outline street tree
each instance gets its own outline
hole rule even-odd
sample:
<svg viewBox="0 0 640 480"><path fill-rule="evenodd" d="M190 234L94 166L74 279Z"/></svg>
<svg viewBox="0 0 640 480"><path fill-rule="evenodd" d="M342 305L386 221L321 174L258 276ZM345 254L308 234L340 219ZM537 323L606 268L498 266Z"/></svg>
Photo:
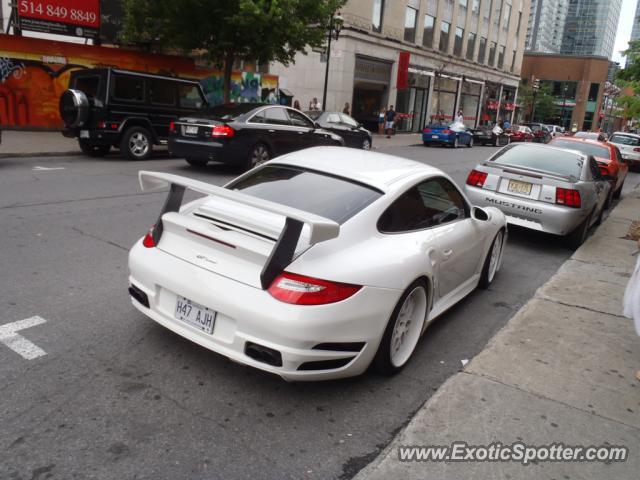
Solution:
<svg viewBox="0 0 640 480"><path fill-rule="evenodd" d="M521 82L519 87L518 94L520 101L524 107L524 111L528 111L530 116L532 113L535 117L529 119L534 122L537 117L543 121L553 118L556 111L555 98L551 93L549 85L542 84L536 92L528 82Z"/></svg>
<svg viewBox="0 0 640 480"><path fill-rule="evenodd" d="M616 86L618 86L624 94L615 98L614 103L621 110L624 118L629 119L640 118L640 40L629 42L628 49L621 53L627 57L627 64L625 68L617 72L615 82Z"/></svg>
<svg viewBox="0 0 640 480"><path fill-rule="evenodd" d="M122 40L126 43L139 44L156 44L166 48L178 49L186 54L195 51L204 51L210 61L223 70L224 101L229 102L232 70L235 60L248 60L263 63L274 61L287 65L293 62L296 54L310 48L320 48L324 45L327 28L334 14L347 0L123 0L124 15Z"/></svg>

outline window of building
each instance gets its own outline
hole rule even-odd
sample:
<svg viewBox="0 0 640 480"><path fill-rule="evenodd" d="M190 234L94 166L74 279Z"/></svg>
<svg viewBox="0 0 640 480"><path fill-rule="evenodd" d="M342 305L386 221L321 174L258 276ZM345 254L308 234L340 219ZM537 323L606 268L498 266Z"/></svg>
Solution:
<svg viewBox="0 0 640 480"><path fill-rule="evenodd" d="M404 40L408 42L414 43L415 41L416 32L417 10L411 7L407 7L406 10L405 19Z"/></svg>
<svg viewBox="0 0 640 480"><path fill-rule="evenodd" d="M472 12L475 14L479 14L480 6L480 0L472 0Z"/></svg>
<svg viewBox="0 0 640 480"><path fill-rule="evenodd" d="M502 0L498 0L493 2L495 6L493 22L494 26L497 27L499 26L499 22L502 11Z"/></svg>
<svg viewBox="0 0 640 480"><path fill-rule="evenodd" d="M502 69L504 65L505 50L505 46L501 46L498 53L498 63L497 67L500 69Z"/></svg>
<svg viewBox="0 0 640 480"><path fill-rule="evenodd" d="M480 63L485 63L486 46L487 40L485 37L481 37L479 43L479 48L477 61Z"/></svg>
<svg viewBox="0 0 640 480"><path fill-rule="evenodd" d="M456 55L460 56L462 53L463 39L464 35L464 31L461 27L457 27L455 32L454 45L454 55Z"/></svg>
<svg viewBox="0 0 640 480"><path fill-rule="evenodd" d="M502 21L502 28L506 30L508 27L510 19L511 12L512 6L508 2L505 6L504 15Z"/></svg>
<svg viewBox="0 0 640 480"><path fill-rule="evenodd" d="M467 8L468 2L468 0L459 0L459 3L460 7L465 8Z"/></svg>
<svg viewBox="0 0 640 480"><path fill-rule="evenodd" d="M443 52L447 52L449 39L450 23L442 21L441 25L441 29L439 45L439 50Z"/></svg>
<svg viewBox="0 0 640 480"><path fill-rule="evenodd" d="M496 42L490 42L489 54L488 63L491 66L493 66L495 62L495 57L497 45Z"/></svg>
<svg viewBox="0 0 640 480"><path fill-rule="evenodd" d="M593 102L597 101L597 99L599 91L599 84L597 83L591 83L589 92L588 101Z"/></svg>
<svg viewBox="0 0 640 480"><path fill-rule="evenodd" d="M519 37L521 27L522 13L523 12L519 12L518 17L518 19L516 31L516 37Z"/></svg>
<svg viewBox="0 0 640 480"><path fill-rule="evenodd" d="M425 15L424 23L423 38L423 46L430 48L434 47L433 46L434 26L435 18L429 15Z"/></svg>
<svg viewBox="0 0 640 480"><path fill-rule="evenodd" d="M476 34L469 31L468 36L466 58L469 60L473 60L476 37Z"/></svg>
<svg viewBox="0 0 640 480"><path fill-rule="evenodd" d="M514 72L515 70L517 54L517 51L515 50L513 50L513 53L511 67L511 72Z"/></svg>
<svg viewBox="0 0 640 480"><path fill-rule="evenodd" d="M373 0L372 29L377 32L381 32L382 28L383 17L384 5L384 0Z"/></svg>

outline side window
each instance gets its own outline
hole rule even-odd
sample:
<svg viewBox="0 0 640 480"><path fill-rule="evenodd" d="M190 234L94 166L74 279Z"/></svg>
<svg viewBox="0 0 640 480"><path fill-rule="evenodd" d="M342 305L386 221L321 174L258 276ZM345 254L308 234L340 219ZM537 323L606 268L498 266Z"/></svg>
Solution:
<svg viewBox="0 0 640 480"><path fill-rule="evenodd" d="M249 123L266 123L265 115L265 111L263 110L254 115L249 121Z"/></svg>
<svg viewBox="0 0 640 480"><path fill-rule="evenodd" d="M343 123L351 127L356 127L358 126L358 122L348 115L346 114L340 114L341 120L342 118L342 123Z"/></svg>
<svg viewBox="0 0 640 480"><path fill-rule="evenodd" d="M614 147L616 154L617 161L620 163L623 163L624 161L622 157L621 151L620 151L618 147Z"/></svg>
<svg viewBox="0 0 640 480"><path fill-rule="evenodd" d="M174 106L176 102L175 97L175 84L172 82L164 80L155 79L148 81L149 87L149 95L151 104L166 106Z"/></svg>
<svg viewBox="0 0 640 480"><path fill-rule="evenodd" d="M202 97L199 89L196 85L184 84L180 84L178 88L179 104L180 107L183 108L200 109L203 105Z"/></svg>
<svg viewBox="0 0 640 480"><path fill-rule="evenodd" d="M412 231L437 226L466 217L466 207L463 197L452 183L443 178L434 178L412 188L402 195L383 213L378 222L378 229L383 232L391 233Z"/></svg>
<svg viewBox="0 0 640 480"><path fill-rule="evenodd" d="M310 128L314 128L313 123L303 114L297 111L292 109L288 109L287 112L291 120L291 123L295 126Z"/></svg>
<svg viewBox="0 0 640 480"><path fill-rule="evenodd" d="M129 102L144 102L144 79L137 77L116 75L114 78L113 98L117 100L121 100Z"/></svg>
<svg viewBox="0 0 640 480"><path fill-rule="evenodd" d="M590 157L589 163L592 176L595 180L600 180L602 179L602 175L596 161L593 157Z"/></svg>
<svg viewBox="0 0 640 480"><path fill-rule="evenodd" d="M327 115L326 119L326 123L330 123L337 124L341 123L341 119L339 114L337 113L331 113Z"/></svg>
<svg viewBox="0 0 640 480"><path fill-rule="evenodd" d="M288 118L287 113L284 108L275 107L264 109L265 123L279 125L290 125L289 116Z"/></svg>
<svg viewBox="0 0 640 480"><path fill-rule="evenodd" d="M81 76L76 78L75 81L74 88L81 91L86 94L90 98L95 98L98 92L100 80L100 76L94 75L96 76Z"/></svg>

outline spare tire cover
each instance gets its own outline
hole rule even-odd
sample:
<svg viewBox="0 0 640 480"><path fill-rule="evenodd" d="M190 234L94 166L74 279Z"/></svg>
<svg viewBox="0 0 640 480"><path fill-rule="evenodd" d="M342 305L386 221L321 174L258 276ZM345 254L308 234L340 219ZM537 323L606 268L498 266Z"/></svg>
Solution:
<svg viewBox="0 0 640 480"><path fill-rule="evenodd" d="M81 127L86 123L89 113L89 101L85 93L79 90L72 89L68 89L60 97L59 105L60 115L66 126L71 127Z"/></svg>

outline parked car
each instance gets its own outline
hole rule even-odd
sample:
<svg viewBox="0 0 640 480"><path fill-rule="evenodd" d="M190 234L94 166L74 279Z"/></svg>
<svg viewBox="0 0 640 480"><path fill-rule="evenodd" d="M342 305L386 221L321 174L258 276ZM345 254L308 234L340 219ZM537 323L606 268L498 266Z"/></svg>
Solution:
<svg viewBox="0 0 640 480"><path fill-rule="evenodd" d="M503 131L498 136L493 132L493 128L489 126L479 126L474 129L469 130L473 136L473 140L474 144L488 145L499 146L504 146L510 143L510 137L507 133Z"/></svg>
<svg viewBox="0 0 640 480"><path fill-rule="evenodd" d="M248 170L265 162L271 158L294 151L315 146L328 145L343 146L345 142L342 137L324 129L300 111L284 106L249 103L219 105L203 111L197 116L182 117L170 126L168 149L173 155L184 157L189 164L195 166L204 166L210 161L214 161L237 165L244 169Z"/></svg>
<svg viewBox="0 0 640 480"><path fill-rule="evenodd" d="M606 141L607 139L606 134L605 134L601 132L594 132L578 131L571 135L575 138L594 140L601 141Z"/></svg>
<svg viewBox="0 0 640 480"><path fill-rule="evenodd" d="M513 125L507 131L510 137L510 142L531 142L535 139L533 133L529 127L521 125Z"/></svg>
<svg viewBox="0 0 640 480"><path fill-rule="evenodd" d="M563 127L556 125L546 125L546 126L549 130L552 138L554 138L558 136L562 136L565 134L565 130Z"/></svg>
<svg viewBox="0 0 640 480"><path fill-rule="evenodd" d="M483 206L496 206L504 212L509 224L563 236L572 248L576 248L583 243L591 226L600 223L606 205L611 197L611 183L603 177L595 159L591 156L577 151L558 148L554 146L527 144L512 144L499 151L486 161L476 166L469 175L466 183L465 190L472 204Z"/></svg>
<svg viewBox="0 0 640 480"><path fill-rule="evenodd" d="M611 181L613 193L613 198L620 198L623 187L629 168L627 164L623 159L619 150L615 145L594 140L583 139L572 137L557 138L552 140L551 144L557 147L575 150L594 157L603 175Z"/></svg>
<svg viewBox="0 0 640 480"><path fill-rule="evenodd" d="M505 216L496 208L473 208L453 181L443 172L426 164L384 154L337 147L320 147L296 152L274 159L221 187L178 175L142 171L139 175L143 190L171 187L156 225L134 245L129 254L130 290L134 307L161 325L198 344L242 364L277 374L288 380L322 380L362 374L371 365L385 374L395 373L407 364L428 324L479 286L489 287L500 266L506 235ZM206 195L181 207L184 189Z"/></svg>
<svg viewBox="0 0 640 480"><path fill-rule="evenodd" d="M133 160L142 160L151 157L153 146L166 143L170 122L182 115L195 113L206 105L205 96L198 81L109 68L74 70L70 76L69 87L60 98L60 115L65 125L62 135L78 139L81 150L89 156L105 156L112 147L119 148L122 155Z"/></svg>
<svg viewBox="0 0 640 480"><path fill-rule="evenodd" d="M320 125L324 129L332 132L342 137L345 142L345 146L367 150L370 150L372 146L372 136L370 131L365 128L349 115L341 112L326 112L314 110L304 112L307 116Z"/></svg>
<svg viewBox="0 0 640 480"><path fill-rule="evenodd" d="M622 159L626 161L630 168L636 168L640 167L640 135L623 132L614 132L607 142L615 146L621 151Z"/></svg>
<svg viewBox="0 0 640 480"><path fill-rule="evenodd" d="M540 123L525 123L522 125L529 127L533 133L534 137L533 141L540 143L548 143L552 137L550 129L544 124Z"/></svg>
<svg viewBox="0 0 640 480"><path fill-rule="evenodd" d="M463 131L457 131L451 130L449 126L433 124L424 127L422 134L422 138L424 146L430 146L434 144L441 145L448 145L453 148L457 148L460 146L472 147L474 142L473 133L467 130Z"/></svg>

